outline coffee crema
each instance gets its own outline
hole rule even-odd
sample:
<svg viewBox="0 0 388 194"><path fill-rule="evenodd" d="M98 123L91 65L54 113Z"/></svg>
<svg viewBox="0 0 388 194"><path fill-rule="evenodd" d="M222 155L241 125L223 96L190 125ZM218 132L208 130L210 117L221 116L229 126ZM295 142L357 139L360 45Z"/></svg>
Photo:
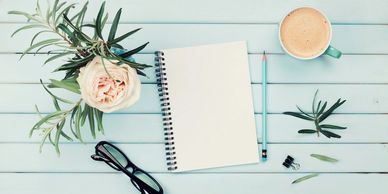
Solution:
<svg viewBox="0 0 388 194"><path fill-rule="evenodd" d="M317 10L311 8L306 7L302 8L299 8L289 13L284 19L280 27L280 38L285 49L290 53L298 57L306 58L314 57L324 52L323 51L327 48L331 38L331 27L329 22L324 15Z"/></svg>

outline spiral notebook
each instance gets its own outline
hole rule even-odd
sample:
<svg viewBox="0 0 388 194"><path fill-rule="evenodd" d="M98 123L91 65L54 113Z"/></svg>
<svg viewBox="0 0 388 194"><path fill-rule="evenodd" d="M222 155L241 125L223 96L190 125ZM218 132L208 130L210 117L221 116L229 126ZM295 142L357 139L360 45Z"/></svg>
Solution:
<svg viewBox="0 0 388 194"><path fill-rule="evenodd" d="M156 73L163 117L166 148L167 168L171 171L184 171L254 163L258 162L258 151L250 77L246 43L242 42L226 43L193 47L161 50L156 52Z"/></svg>

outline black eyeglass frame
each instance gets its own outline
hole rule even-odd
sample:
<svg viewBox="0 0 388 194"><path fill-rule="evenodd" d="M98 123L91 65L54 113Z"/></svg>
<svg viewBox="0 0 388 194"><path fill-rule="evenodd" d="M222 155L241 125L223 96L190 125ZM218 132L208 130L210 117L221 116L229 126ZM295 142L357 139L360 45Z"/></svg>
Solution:
<svg viewBox="0 0 388 194"><path fill-rule="evenodd" d="M161 186L153 177L130 161L128 157L117 147L110 143L105 141L100 141L95 147L95 155L90 156L92 159L98 161L102 161L104 162L114 169L118 171L120 171L127 175L131 180L132 184L143 194L147 193L152 194L163 194L163 190ZM126 166L121 165L113 155L109 153L109 152L104 146L104 145L108 145L115 149L117 151L125 158L127 162ZM140 172L144 174L154 182L157 187L158 187L159 191L157 191L135 175L135 174ZM129 171L128 168L132 168L132 172ZM101 149L106 149L104 150Z"/></svg>

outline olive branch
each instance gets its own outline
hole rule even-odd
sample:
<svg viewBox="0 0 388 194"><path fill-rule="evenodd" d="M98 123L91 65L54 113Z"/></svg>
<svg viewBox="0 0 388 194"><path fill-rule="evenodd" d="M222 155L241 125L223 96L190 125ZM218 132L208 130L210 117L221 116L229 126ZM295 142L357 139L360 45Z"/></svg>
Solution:
<svg viewBox="0 0 388 194"><path fill-rule="evenodd" d="M67 57L66 62L54 70L54 72L64 71L66 76L61 80L57 80L51 79L47 87L41 80L40 82L44 88L51 97L56 111L45 115L43 115L36 106L40 119L32 128L30 132L31 137L36 130L42 132L42 140L40 146L40 151L42 151L42 147L47 140L53 144L57 153L60 154L59 144L61 137L73 142L73 140L63 129L69 116L71 132L76 139L82 142L81 129L88 119L91 133L94 139L96 136L96 128L99 132L104 133L103 122L103 113L97 109L89 106L80 99L76 102L71 101L57 96L48 89L57 88L64 89L73 93L80 94L79 84L76 80L79 73L79 69L83 67L96 56L100 56L119 65L126 64L135 69L139 75L146 76L143 70L151 66L135 62L131 57L142 50L147 46L148 42L131 50L125 50L120 42L124 40L140 30L136 29L119 36L116 36L117 29L119 24L122 9L118 10L114 18L107 38L104 37L102 33L108 19L108 13L105 13L105 2L102 3L96 18L90 23L84 22L85 14L88 7L88 1L84 4L81 10L70 15L72 11L76 7L76 3L70 4L56 0L51 6L49 0L45 11L37 0L35 11L33 14L20 11L9 11L8 14L19 15L25 17L29 23L19 28L11 35L12 37L22 31L30 29L40 29L32 38L29 47L21 54L21 58L30 53L36 54L44 49L48 49L50 56L43 64L49 63L57 59ZM54 34L57 38L44 39L37 42L38 38L46 34ZM89 35L82 30L85 28L92 28L93 34ZM111 50L114 48L123 49L125 52L117 54ZM71 108L62 109L63 105ZM109 74L103 62L106 73Z"/></svg>
<svg viewBox="0 0 388 194"><path fill-rule="evenodd" d="M329 131L330 129L335 130L343 130L347 128L345 127L329 124L321 124L324 120L328 118L336 109L346 102L346 100L341 100L341 98L336 101L331 107L326 110L327 106L327 101L323 102L322 100L319 101L317 105L316 104L316 100L318 92L318 89L315 93L312 104L312 113L310 114L305 111L304 111L298 106L296 106L297 108L300 112L284 112L283 114L289 115L295 117L305 120L311 121L315 124L315 129L302 129L297 132L307 134L316 133L319 138L320 134L320 133L329 138L333 137L334 138L341 138L341 136L333 132Z"/></svg>

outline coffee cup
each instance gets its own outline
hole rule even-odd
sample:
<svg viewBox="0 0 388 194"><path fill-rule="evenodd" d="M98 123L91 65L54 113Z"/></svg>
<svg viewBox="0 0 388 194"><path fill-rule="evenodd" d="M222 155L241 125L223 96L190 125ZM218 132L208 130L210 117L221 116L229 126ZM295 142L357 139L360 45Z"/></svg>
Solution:
<svg viewBox="0 0 388 194"><path fill-rule="evenodd" d="M332 38L332 27L328 18L320 11L314 8L308 7L300 7L289 12L281 21L279 27L279 40L284 51L288 54L298 59L305 60L314 59L322 55L328 55L335 58L340 58L342 54L339 50L329 45Z"/></svg>

